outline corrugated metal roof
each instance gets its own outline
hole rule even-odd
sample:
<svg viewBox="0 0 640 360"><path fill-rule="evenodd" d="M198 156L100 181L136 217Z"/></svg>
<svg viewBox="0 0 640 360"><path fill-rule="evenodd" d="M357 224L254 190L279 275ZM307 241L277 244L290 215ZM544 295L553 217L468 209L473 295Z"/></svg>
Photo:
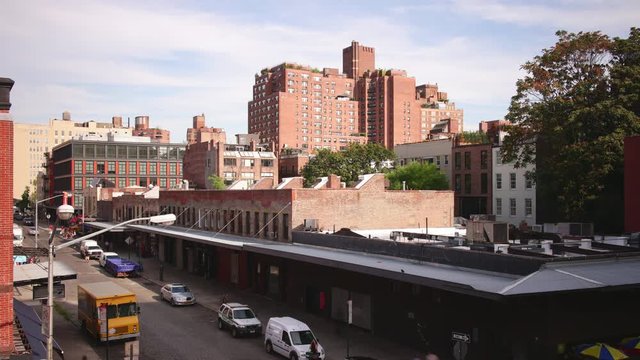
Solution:
<svg viewBox="0 0 640 360"><path fill-rule="evenodd" d="M246 237L190 229L174 226L165 227L145 225L129 225L129 227L139 230L197 242L291 259L385 278L486 297L495 297L591 289L618 286L640 285L640 257L634 256L622 259L572 261L547 263L534 273L524 276L493 272L395 257L307 245L282 243Z"/></svg>

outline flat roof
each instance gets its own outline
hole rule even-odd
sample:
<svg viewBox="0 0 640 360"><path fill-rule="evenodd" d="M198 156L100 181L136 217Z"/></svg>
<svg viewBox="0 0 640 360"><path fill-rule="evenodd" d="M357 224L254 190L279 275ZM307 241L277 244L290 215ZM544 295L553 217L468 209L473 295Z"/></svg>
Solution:
<svg viewBox="0 0 640 360"><path fill-rule="evenodd" d="M13 271L13 282L14 286L19 286L37 284L43 284L48 282L48 261L38 263L17 265L14 264ZM61 262L54 260L53 271L54 282L71 279L77 279L77 273L72 268Z"/></svg>
<svg viewBox="0 0 640 360"><path fill-rule="evenodd" d="M98 298L117 296L121 296L134 295L134 293L111 281L105 281L101 282L89 283L81 284L77 284Z"/></svg>
<svg viewBox="0 0 640 360"><path fill-rule="evenodd" d="M613 257L605 259L553 262L542 265L538 270L526 275L517 275L390 256L295 243L285 243L173 226L137 225L128 225L129 228L160 235L174 237L195 242L278 257L365 274L462 293L491 298L499 298L508 296L616 287L621 286L640 286L640 256ZM454 257L456 251L468 251L463 249L447 249Z"/></svg>

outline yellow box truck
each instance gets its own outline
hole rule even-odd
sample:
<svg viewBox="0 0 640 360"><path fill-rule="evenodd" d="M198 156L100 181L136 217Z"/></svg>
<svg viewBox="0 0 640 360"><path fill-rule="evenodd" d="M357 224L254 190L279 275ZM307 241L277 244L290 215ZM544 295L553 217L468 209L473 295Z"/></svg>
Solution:
<svg viewBox="0 0 640 360"><path fill-rule="evenodd" d="M86 331L99 342L139 337L140 332L139 315L139 308L136 301L136 294L112 282L108 281L78 285L78 319L81 324L82 329Z"/></svg>

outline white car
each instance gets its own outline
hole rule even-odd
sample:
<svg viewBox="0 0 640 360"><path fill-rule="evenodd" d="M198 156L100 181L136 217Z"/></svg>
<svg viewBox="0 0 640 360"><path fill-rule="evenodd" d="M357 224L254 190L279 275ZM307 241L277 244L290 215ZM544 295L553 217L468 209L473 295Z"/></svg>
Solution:
<svg viewBox="0 0 640 360"><path fill-rule="evenodd" d="M103 252L99 257L99 263L101 267L105 267L106 262L108 259L120 257L119 256L117 253L113 252Z"/></svg>
<svg viewBox="0 0 640 360"><path fill-rule="evenodd" d="M39 233L38 229L34 226L32 226L28 228L28 232L30 235L34 235L39 234Z"/></svg>
<svg viewBox="0 0 640 360"><path fill-rule="evenodd" d="M192 305L196 303L195 297L191 291L186 285L179 283L171 283L163 286L161 290L161 296L162 300L166 300L172 305Z"/></svg>

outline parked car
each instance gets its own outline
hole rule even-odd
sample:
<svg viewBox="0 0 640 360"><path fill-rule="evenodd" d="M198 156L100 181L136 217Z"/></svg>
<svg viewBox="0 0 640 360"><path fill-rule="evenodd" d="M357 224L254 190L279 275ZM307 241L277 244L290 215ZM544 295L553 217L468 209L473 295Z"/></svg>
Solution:
<svg viewBox="0 0 640 360"><path fill-rule="evenodd" d="M23 220L24 217L22 213L18 212L17 212L13 214L13 218L18 221Z"/></svg>
<svg viewBox="0 0 640 360"><path fill-rule="evenodd" d="M34 219L31 217L24 217L23 220L24 225L30 226L34 225Z"/></svg>
<svg viewBox="0 0 640 360"><path fill-rule="evenodd" d="M34 226L30 226L28 229L28 233L31 235L35 235L40 233L39 232L38 229Z"/></svg>
<svg viewBox="0 0 640 360"><path fill-rule="evenodd" d="M117 253L113 252L102 252L98 259L101 267L105 267L106 261L109 259L111 259L119 257L119 256Z"/></svg>
<svg viewBox="0 0 640 360"><path fill-rule="evenodd" d="M196 299L194 295L189 288L189 287L181 283L171 283L163 286L161 290L161 294L162 300L168 301L172 305L192 305L196 303Z"/></svg>
<svg viewBox="0 0 640 360"><path fill-rule="evenodd" d="M246 305L238 303L223 303L218 310L218 328L221 330L227 328L231 329L231 335L234 337L245 334L250 335L261 335L262 331L262 326L261 321L257 318L252 310Z"/></svg>

